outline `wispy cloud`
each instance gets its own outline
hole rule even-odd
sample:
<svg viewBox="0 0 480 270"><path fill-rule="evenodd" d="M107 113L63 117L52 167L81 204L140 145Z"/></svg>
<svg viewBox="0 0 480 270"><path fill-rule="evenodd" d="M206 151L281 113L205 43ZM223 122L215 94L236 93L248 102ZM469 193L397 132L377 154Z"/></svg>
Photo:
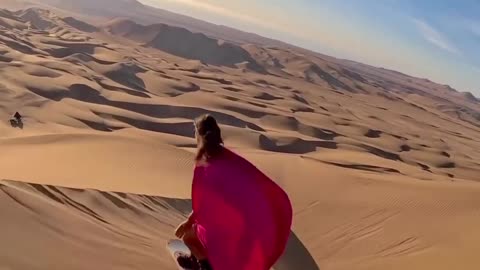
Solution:
<svg viewBox="0 0 480 270"><path fill-rule="evenodd" d="M218 5L209 1L197 0L140 0L143 2L154 4L157 6L161 6L162 3L171 3L177 5L182 5L186 7L195 9L199 10L224 17L231 18L244 22L264 27L270 29L278 29L276 25L264 20L255 14L247 14L230 9L225 7L221 5Z"/></svg>
<svg viewBox="0 0 480 270"><path fill-rule="evenodd" d="M448 39L446 36L424 21L416 18L411 19L425 39L434 45L453 54L460 55L462 54L458 48L450 41Z"/></svg>
<svg viewBox="0 0 480 270"><path fill-rule="evenodd" d="M461 29L461 31L467 31L469 35L470 34L474 34L476 36L480 37L480 22L478 19L474 19L470 17L463 17L459 16L461 17L456 17L452 18L452 21L458 24Z"/></svg>
<svg viewBox="0 0 480 270"><path fill-rule="evenodd" d="M201 9L226 16L233 17L243 20L248 21L256 21L255 18L242 14L238 14L229 9L204 1L194 0L165 0L163 1L175 2L192 7Z"/></svg>
<svg viewBox="0 0 480 270"><path fill-rule="evenodd" d="M480 37L480 22L476 21L471 21L469 24L470 31L474 34Z"/></svg>

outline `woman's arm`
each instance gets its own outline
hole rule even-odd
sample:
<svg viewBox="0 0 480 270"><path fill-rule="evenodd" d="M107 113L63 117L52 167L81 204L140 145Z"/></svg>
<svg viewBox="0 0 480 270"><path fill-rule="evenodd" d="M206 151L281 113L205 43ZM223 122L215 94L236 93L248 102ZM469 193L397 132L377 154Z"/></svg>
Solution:
<svg viewBox="0 0 480 270"><path fill-rule="evenodd" d="M185 233L185 231L190 229L193 225L195 222L194 214L193 211L189 214L188 218L175 229L175 234L178 238L182 238Z"/></svg>
<svg viewBox="0 0 480 270"><path fill-rule="evenodd" d="M187 224L192 225L193 225L195 221L194 212L192 211L189 215L187 219Z"/></svg>

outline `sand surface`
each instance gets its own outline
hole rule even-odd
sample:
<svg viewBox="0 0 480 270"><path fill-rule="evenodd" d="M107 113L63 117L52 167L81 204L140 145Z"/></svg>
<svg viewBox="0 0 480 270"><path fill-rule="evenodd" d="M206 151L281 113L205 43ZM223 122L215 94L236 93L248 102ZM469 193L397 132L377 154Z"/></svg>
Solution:
<svg viewBox="0 0 480 270"><path fill-rule="evenodd" d="M346 270L357 269L479 269L480 261L476 251L480 248L480 103L474 96L421 78L302 51L223 41L184 29L162 24L145 26L123 19L106 20L98 24L40 9L0 10L0 178L0 229L0 269L172 269L176 269L165 248L166 240L172 237L174 228L188 213L195 143L192 119L209 112L221 123L226 145L249 159L281 185L292 199L295 214L292 235L285 255L276 268L280 270L297 269ZM20 126L11 126L9 119L18 110L24 117Z"/></svg>

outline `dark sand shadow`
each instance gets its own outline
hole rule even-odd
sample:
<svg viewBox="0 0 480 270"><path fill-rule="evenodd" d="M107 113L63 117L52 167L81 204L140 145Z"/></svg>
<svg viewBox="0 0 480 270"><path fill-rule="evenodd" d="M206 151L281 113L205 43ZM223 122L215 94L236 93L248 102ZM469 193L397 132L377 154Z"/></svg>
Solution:
<svg viewBox="0 0 480 270"><path fill-rule="evenodd" d="M292 231L288 240L287 247L283 255L280 259L274 266L274 270L319 270L320 268L317 264L312 256L308 250L294 232Z"/></svg>

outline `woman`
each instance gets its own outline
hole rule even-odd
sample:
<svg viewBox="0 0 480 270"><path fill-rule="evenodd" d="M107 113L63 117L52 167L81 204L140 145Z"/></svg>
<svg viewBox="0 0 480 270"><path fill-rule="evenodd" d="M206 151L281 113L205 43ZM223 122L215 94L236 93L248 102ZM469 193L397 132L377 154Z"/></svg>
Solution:
<svg viewBox="0 0 480 270"><path fill-rule="evenodd" d="M292 208L288 197L282 189L248 161L224 147L220 129L215 119L209 115L205 115L195 120L195 132L197 140L197 146L196 162L192 187L192 212L187 220L178 226L175 232L176 236L182 239L191 251L192 256L179 258L178 262L185 268L189 269L240 270L269 270L283 253L289 236L292 222Z"/></svg>

